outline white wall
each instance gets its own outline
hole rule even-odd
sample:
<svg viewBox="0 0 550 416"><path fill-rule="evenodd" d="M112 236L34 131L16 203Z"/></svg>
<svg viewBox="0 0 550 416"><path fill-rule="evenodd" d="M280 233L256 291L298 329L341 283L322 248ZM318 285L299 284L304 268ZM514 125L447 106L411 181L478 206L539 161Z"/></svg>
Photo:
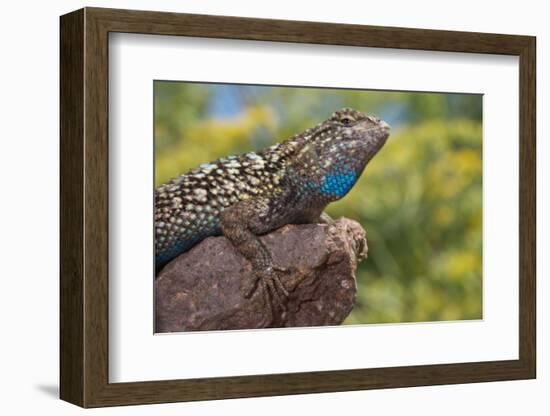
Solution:
<svg viewBox="0 0 550 416"><path fill-rule="evenodd" d="M543 280L549 262L543 256L543 243L548 240L550 229L541 214L548 206L548 189L543 196L543 184L550 171L542 165L550 163L550 146L544 142L543 120L544 104L550 97L547 73L550 69L545 63L550 55L550 28L544 1L526 0L519 2L462 0L453 2L415 0L362 2L350 0L328 1L256 1L236 0L221 2L213 0L175 1L69 1L21 2L4 2L1 14L0 111L2 146L0 152L0 239L2 243L1 272L3 281L9 284L0 291L0 316L2 320L2 343L0 349L1 394L0 405L3 414L77 414L80 409L56 399L58 380L58 88L58 16L83 6L97 6L321 21L536 35L538 43L538 199L539 224L538 231L539 351L538 380L404 389L161 405L88 411L88 414L187 414L200 415L223 414L273 414L302 412L329 415L344 411L353 414L463 415L467 413L510 415L521 413L531 415L549 414L550 402L547 398L550 387L550 363L543 352L548 343L548 331L542 333L542 324L548 317L548 308L543 305L543 299L549 300L548 286Z"/></svg>

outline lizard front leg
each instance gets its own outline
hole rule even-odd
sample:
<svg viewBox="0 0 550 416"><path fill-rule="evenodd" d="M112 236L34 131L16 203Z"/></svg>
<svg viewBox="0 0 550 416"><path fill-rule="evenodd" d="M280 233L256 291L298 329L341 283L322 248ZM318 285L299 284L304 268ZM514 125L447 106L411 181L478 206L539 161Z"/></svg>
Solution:
<svg viewBox="0 0 550 416"><path fill-rule="evenodd" d="M318 222L322 224L324 224L331 225L335 223L335 220L330 217L327 213L323 211L320 216Z"/></svg>
<svg viewBox="0 0 550 416"><path fill-rule="evenodd" d="M241 201L223 211L221 218L221 227L223 233L243 256L250 261L253 267L254 278L250 285L245 285L244 294L248 299L259 287L262 291L265 303L273 307L272 302L284 310L284 300L289 293L280 279L280 274L287 270L274 264L270 253L258 237L258 235L266 233L277 227L268 220L269 215L269 200L265 198L256 198Z"/></svg>

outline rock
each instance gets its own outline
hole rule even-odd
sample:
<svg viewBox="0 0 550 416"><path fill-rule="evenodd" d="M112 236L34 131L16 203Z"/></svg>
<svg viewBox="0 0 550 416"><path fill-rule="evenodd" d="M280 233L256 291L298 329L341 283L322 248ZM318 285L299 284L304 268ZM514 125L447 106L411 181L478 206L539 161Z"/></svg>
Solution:
<svg viewBox="0 0 550 416"><path fill-rule="evenodd" d="M275 263L290 270L280 279L290 293L286 305L286 310L273 314L270 307L266 306L261 291L257 290L249 299L244 297L242 288L253 278L251 264L242 257L225 237L210 237L176 258L162 269L155 282L156 311L155 322L155 332L244 329L272 327L293 327L335 325L341 324L353 308L356 292L355 270L359 261L366 256L367 249L365 232L357 222L344 218L328 224L287 225L261 238L271 254Z"/></svg>

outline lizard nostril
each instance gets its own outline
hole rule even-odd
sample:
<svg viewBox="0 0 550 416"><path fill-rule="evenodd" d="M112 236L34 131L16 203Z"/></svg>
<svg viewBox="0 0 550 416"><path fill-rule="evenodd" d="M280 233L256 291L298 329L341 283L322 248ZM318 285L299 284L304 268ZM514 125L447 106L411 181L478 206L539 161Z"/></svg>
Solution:
<svg viewBox="0 0 550 416"><path fill-rule="evenodd" d="M384 121L382 120L379 121L379 125L382 129L389 130L390 130L390 125Z"/></svg>

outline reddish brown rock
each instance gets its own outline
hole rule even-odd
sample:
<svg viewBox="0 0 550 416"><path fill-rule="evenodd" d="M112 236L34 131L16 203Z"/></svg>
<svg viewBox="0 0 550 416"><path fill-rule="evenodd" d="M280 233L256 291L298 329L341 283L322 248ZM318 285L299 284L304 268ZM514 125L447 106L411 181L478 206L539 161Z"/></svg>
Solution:
<svg viewBox="0 0 550 416"><path fill-rule="evenodd" d="M364 230L357 222L343 218L331 224L288 225L261 238L271 253L275 263L290 270L281 279L290 293L285 311L272 316L271 308L267 307L259 290L249 299L244 298L242 288L252 277L250 263L240 255L225 237L209 237L189 251L176 258L160 272L155 282L156 332L170 332L204 330L216 330L334 325L341 324L353 308L356 291L355 270L359 261L366 256L367 248Z"/></svg>

